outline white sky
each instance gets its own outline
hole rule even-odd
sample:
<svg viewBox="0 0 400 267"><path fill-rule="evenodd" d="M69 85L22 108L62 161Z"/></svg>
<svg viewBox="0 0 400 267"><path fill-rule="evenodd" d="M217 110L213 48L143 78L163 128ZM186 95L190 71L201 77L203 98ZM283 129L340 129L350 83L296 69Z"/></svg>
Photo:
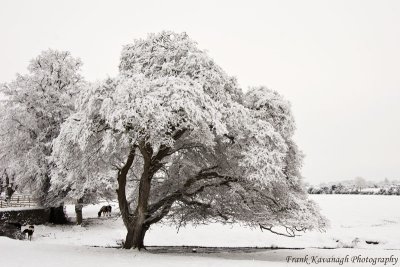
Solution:
<svg viewBox="0 0 400 267"><path fill-rule="evenodd" d="M0 83L12 80L17 72L25 73L29 60L48 48L70 50L73 56L80 57L84 63L84 75L89 81L116 75L122 46L150 32L157 32L162 30L185 31L231 75L236 76L243 88L253 85L264 85L277 90L292 102L297 124L296 140L306 156L303 172L307 182L314 183L352 178L359 176L374 180L400 178L400 1L352 1L348 0L282 1L224 1L110 1L0 0Z"/></svg>

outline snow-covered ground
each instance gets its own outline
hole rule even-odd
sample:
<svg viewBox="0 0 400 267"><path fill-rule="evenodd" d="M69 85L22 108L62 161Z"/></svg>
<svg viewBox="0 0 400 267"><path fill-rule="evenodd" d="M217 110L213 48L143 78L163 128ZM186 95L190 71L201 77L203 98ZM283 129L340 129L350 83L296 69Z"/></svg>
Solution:
<svg viewBox="0 0 400 267"><path fill-rule="evenodd" d="M312 263L312 255L324 259L349 256L348 266L372 266L372 262L351 262L352 256L371 257L400 257L400 196L350 195L312 195L311 197L320 205L323 214L330 220L331 226L326 232L311 232L295 238L279 236L256 229L245 228L238 225L231 226L218 224L203 226L181 228L178 233L174 226L156 225L151 228L146 237L145 244L149 246L190 246L233 247L229 249L209 249L199 248L197 253L190 253L191 249L176 249L166 253L165 248L153 248L146 252L128 251L105 247L117 247L126 234L121 218L115 216L108 218L97 218L97 212L100 205L90 205L83 209L85 219L84 227L71 225L65 226L39 225L35 227L35 233L32 242L0 238L0 266L105 266L133 266L138 264L148 266L264 266L289 265L296 266L307 265L307 263L287 263L287 257L304 257L308 255L308 262ZM231 249L234 247L261 247L304 248L304 249L254 250L245 249L241 250ZM67 212L70 217L74 216L73 206L67 206ZM380 242L378 244L367 244L366 241ZM394 260L386 265L393 266ZM117 210L116 202L111 204Z"/></svg>

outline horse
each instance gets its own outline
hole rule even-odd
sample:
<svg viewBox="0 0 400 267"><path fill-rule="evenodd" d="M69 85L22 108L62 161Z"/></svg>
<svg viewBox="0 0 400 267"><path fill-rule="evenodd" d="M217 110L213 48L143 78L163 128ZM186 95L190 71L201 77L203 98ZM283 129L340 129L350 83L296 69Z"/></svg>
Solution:
<svg viewBox="0 0 400 267"><path fill-rule="evenodd" d="M111 213L112 209L111 205L107 205L109 206L102 206L99 212L98 213L98 217L101 217L102 212L104 216L111 216Z"/></svg>
<svg viewBox="0 0 400 267"><path fill-rule="evenodd" d="M22 233L25 237L27 233L28 235L28 240L30 241L32 240L32 236L34 231L34 226L32 225L30 225L27 229L23 230Z"/></svg>

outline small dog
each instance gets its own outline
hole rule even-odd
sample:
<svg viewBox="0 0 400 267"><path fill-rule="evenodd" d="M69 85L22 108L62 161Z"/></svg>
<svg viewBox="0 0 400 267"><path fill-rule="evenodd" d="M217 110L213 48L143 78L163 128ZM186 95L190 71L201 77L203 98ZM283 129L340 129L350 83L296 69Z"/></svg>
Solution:
<svg viewBox="0 0 400 267"><path fill-rule="evenodd" d="M34 231L34 226L32 225L31 224L28 228L22 231L22 233L26 238L26 234L28 234L28 240L30 241L32 240L32 236Z"/></svg>
<svg viewBox="0 0 400 267"><path fill-rule="evenodd" d="M101 217L102 212L103 214L103 216L111 216L112 207L109 205L107 206L102 206L99 212L98 213L98 217Z"/></svg>

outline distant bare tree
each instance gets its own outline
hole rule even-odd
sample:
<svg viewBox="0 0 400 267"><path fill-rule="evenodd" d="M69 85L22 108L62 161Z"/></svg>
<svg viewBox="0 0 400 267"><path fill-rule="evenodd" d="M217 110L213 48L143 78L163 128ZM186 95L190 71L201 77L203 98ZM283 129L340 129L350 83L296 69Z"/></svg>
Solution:
<svg viewBox="0 0 400 267"><path fill-rule="evenodd" d="M361 177L356 177L354 180L355 185L358 190L360 191L364 188L366 187L367 183L365 179Z"/></svg>

